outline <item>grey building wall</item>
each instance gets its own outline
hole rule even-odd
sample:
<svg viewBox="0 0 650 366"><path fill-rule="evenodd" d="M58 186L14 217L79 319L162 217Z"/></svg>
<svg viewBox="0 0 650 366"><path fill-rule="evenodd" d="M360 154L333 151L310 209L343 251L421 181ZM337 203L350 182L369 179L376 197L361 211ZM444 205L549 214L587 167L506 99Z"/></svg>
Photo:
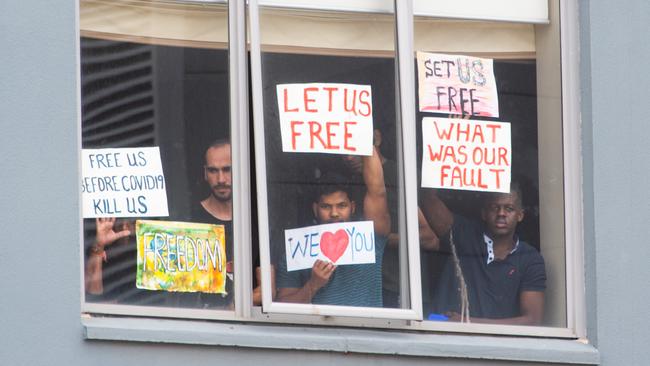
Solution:
<svg viewBox="0 0 650 366"><path fill-rule="evenodd" d="M581 66L584 164L587 279L587 296L589 335L600 351L602 363L606 365L646 365L650 363L650 352L647 344L650 339L650 302L647 297L650 292L650 247L647 242L650 235L650 149L647 144L650 138L649 95L650 75L646 63L650 56L647 33L650 22L650 3L646 1L627 1L614 4L607 1L581 1Z"/></svg>
<svg viewBox="0 0 650 366"><path fill-rule="evenodd" d="M85 340L80 319L79 200L77 172L78 134L76 63L75 3L70 1L1 1L0 6L0 175L0 225L4 244L0 252L0 312L0 365L131 365L154 364L161 365L230 363L235 364L309 364L319 365L372 364L519 365L523 363L475 361L282 350ZM650 270L648 237L650 233L650 194L646 186L650 179L650 148L646 145L650 134L646 99L650 76L646 63L650 56L647 35L650 7L646 0L637 0L618 3L582 0L581 5L581 61L585 203L586 264L589 338L598 347L603 365L645 365L648 359Z"/></svg>

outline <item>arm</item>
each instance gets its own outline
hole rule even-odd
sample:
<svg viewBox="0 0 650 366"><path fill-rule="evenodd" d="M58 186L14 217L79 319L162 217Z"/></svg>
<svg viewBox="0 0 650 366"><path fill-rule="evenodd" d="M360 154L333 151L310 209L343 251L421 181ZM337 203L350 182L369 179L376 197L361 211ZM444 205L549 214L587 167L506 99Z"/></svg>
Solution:
<svg viewBox="0 0 650 366"><path fill-rule="evenodd" d="M277 292L278 300L283 302L302 303L310 303L313 297L322 287L326 285L330 278L336 267L331 262L327 262L317 259L313 266L310 278L302 288L279 288Z"/></svg>
<svg viewBox="0 0 650 366"><path fill-rule="evenodd" d="M435 190L433 189L424 189L422 195L422 203L421 207L424 217L433 231L438 237L442 237L448 233L452 226L453 222L453 214L439 198Z"/></svg>
<svg viewBox="0 0 650 366"><path fill-rule="evenodd" d="M390 216L387 201L387 194L384 179L382 164L375 146L373 150L373 155L363 157L363 176L366 187L366 193L364 199L364 212L366 219L374 221L374 229L376 233L386 236L390 233Z"/></svg>
<svg viewBox="0 0 650 366"><path fill-rule="evenodd" d="M103 293L103 276L102 272L105 253L105 246L112 244L119 239L130 235L130 230L123 230L119 232L115 232L113 228L116 220L115 218L96 218L96 238L90 253L86 259L85 272L85 288L87 292L94 295L98 295Z"/></svg>
<svg viewBox="0 0 650 366"><path fill-rule="evenodd" d="M521 316L506 318L476 318L472 317L469 321L477 323L497 324L516 325L539 325L542 323L544 310L544 292L540 291L523 291L519 296ZM456 313L450 313L450 320L455 321L460 321L460 316Z"/></svg>
<svg viewBox="0 0 650 366"><path fill-rule="evenodd" d="M436 251L439 250L440 244L439 238L431 228L428 223L421 209L418 207L418 220L419 230L420 248L424 250Z"/></svg>
<svg viewBox="0 0 650 366"><path fill-rule="evenodd" d="M418 208L418 216L419 236L420 248L424 250L437 251L440 245L439 239L433 231L426 220L420 208ZM399 233L390 233L388 236L388 240L387 244L389 247L396 248L399 243Z"/></svg>
<svg viewBox="0 0 650 366"><path fill-rule="evenodd" d="M253 295L252 300L254 305L258 306L262 304L261 275L261 267L256 267L255 271L257 286L253 290ZM275 267L271 264L271 289L272 299L275 299L276 294L275 275Z"/></svg>

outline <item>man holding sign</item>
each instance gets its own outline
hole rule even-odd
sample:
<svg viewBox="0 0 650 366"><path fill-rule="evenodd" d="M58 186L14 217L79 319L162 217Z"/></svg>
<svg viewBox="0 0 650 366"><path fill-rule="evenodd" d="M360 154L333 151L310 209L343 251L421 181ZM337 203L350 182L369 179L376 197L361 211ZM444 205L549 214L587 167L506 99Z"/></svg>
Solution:
<svg viewBox="0 0 650 366"><path fill-rule="evenodd" d="M446 267L441 277L440 286L436 288L433 311L446 314L454 321L463 320L459 313L466 315L468 321L487 323L521 325L539 325L543 317L545 283L546 279L544 261L541 255L531 246L519 239L515 232L518 223L522 221L524 216L521 191L516 184L512 184L509 193L490 193L484 201L481 213L483 223L474 221L452 213L432 188L424 191L422 209L429 223L441 240L441 244L452 253L453 259Z"/></svg>
<svg viewBox="0 0 650 366"><path fill-rule="evenodd" d="M377 152L374 148L371 156L363 156L363 178L367 189L363 203L364 218L370 221L374 227L374 243L363 242L366 246L374 249L374 259L371 263L340 265L335 264L344 253L337 253L336 244L329 253L324 253L328 260L316 259L310 269L292 271L288 269L287 260L279 260L277 277L278 289L277 296L279 301L288 302L338 305L382 307L381 263L387 236L390 231L390 218L387 202L382 165ZM320 185L320 190L312 205L315 218L320 225L329 225L350 222L356 210L356 203L350 199L349 188L341 185ZM346 228L333 234L324 232L320 237L321 242L327 240L335 244L340 243L340 239L346 239L354 228ZM319 244L312 243L310 250ZM291 250L286 257L291 259ZM321 252L325 249L321 245Z"/></svg>

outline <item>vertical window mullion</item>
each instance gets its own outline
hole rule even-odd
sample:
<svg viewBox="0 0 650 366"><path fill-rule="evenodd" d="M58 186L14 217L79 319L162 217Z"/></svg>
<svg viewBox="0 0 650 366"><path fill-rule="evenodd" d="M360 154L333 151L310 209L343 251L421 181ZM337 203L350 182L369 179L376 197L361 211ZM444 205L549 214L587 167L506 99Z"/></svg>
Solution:
<svg viewBox="0 0 650 366"><path fill-rule="evenodd" d="M250 166L248 98L246 40L245 1L230 1L228 4L229 50L230 124L231 128L233 202L233 231L234 273L235 309L237 316L247 318L251 317L252 295L252 250L251 245L259 245L252 242L250 183Z"/></svg>
<svg viewBox="0 0 650 366"><path fill-rule="evenodd" d="M412 0L395 0L396 23L398 91L396 95L399 99L399 124L401 128L402 138L398 141L416 141L415 119L415 89L413 53L413 5ZM417 211L417 191L404 188L417 186L416 160L416 149L415 144L401 144L400 152L404 175L402 190L406 205L400 205L405 208L406 216L400 213L400 219L406 218L406 225L400 224L400 237L406 237L408 246L410 306L420 320L422 317L422 308L419 233ZM401 232L406 226L406 236Z"/></svg>
<svg viewBox="0 0 650 366"><path fill-rule="evenodd" d="M272 286L271 282L270 253L269 243L268 216L268 200L266 184L264 180L266 176L265 141L263 133L255 133L254 137L257 183L258 235L260 246L260 261L262 276L262 303L265 310L270 306L272 301L271 290ZM259 8L257 0L250 0L248 7L248 29L250 33L250 50L252 99L253 123L255 130L264 131L263 95L262 90L260 37L259 24Z"/></svg>

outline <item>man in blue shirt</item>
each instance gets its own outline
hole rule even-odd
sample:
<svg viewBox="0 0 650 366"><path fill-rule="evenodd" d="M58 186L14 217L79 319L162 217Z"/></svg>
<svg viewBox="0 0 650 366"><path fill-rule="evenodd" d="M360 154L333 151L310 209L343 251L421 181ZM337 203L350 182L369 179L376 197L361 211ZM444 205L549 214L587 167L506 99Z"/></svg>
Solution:
<svg viewBox="0 0 650 366"><path fill-rule="evenodd" d="M371 156L364 156L362 173L366 189L363 205L364 219L373 221L375 233L375 263L351 265L338 267L330 262L317 260L311 269L287 272L284 257L278 264L277 278L278 290L277 295L278 301L286 302L381 307L382 301L381 264L387 236L390 231L390 217L387 202L382 165L376 148ZM319 224L324 224L351 221L356 209L356 202L352 200L346 185L324 185L319 187L319 194L312 206L314 216Z"/></svg>
<svg viewBox="0 0 650 366"><path fill-rule="evenodd" d="M432 188L424 191L422 210L432 228L441 239L441 246L446 246L452 254L451 260L444 270L438 287L433 290L435 294L433 312L447 314L451 320L460 320L460 313L469 307L468 320L474 322L523 325L537 325L542 322L544 307L544 294L546 277L543 258L534 248L519 239L515 232L518 223L522 221L524 216L521 193L517 185L513 184L509 193L491 193L484 202L481 212L482 222L472 220L453 214Z"/></svg>

